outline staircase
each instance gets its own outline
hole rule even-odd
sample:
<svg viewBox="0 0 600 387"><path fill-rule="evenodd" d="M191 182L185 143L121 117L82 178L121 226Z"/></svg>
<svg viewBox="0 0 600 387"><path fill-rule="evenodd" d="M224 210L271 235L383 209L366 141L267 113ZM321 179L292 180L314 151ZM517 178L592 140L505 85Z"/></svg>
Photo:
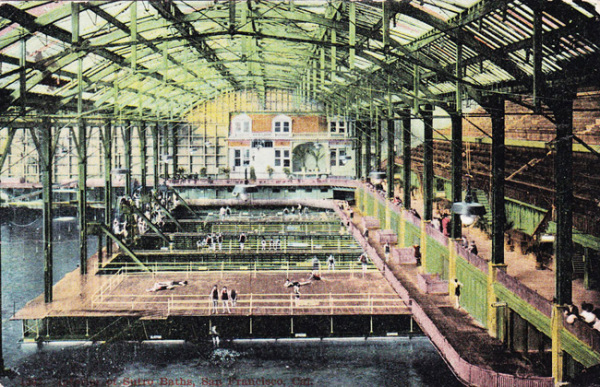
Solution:
<svg viewBox="0 0 600 387"><path fill-rule="evenodd" d="M474 201L478 203L483 205L486 211L485 215L481 216L479 222L485 224L488 231L490 230L489 226L491 226L492 213L490 204L487 195L484 191L477 189L473 189L473 195Z"/></svg>

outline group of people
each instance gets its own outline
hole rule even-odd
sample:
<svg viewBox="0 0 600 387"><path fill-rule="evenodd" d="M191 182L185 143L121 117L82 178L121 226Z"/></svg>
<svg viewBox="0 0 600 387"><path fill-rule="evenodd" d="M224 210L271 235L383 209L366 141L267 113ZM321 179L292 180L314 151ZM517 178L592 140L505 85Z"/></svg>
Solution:
<svg viewBox="0 0 600 387"><path fill-rule="evenodd" d="M197 248L201 250L204 246L211 250L215 251L218 245L218 250L221 252L224 238L221 232L217 233L212 232L214 233L209 233L206 237L202 238L197 241Z"/></svg>
<svg viewBox="0 0 600 387"><path fill-rule="evenodd" d="M267 250L276 250L276 251L281 249L281 241L279 237L271 238L267 241L267 239L263 236L261 236L260 243L262 251Z"/></svg>
<svg viewBox="0 0 600 387"><path fill-rule="evenodd" d="M581 312L578 307L574 305L570 305L565 309L564 314L566 318L566 322L569 324L573 324L576 320L580 320L584 322L594 329L600 332L600 308L594 309L594 305L590 303L583 302L581 306Z"/></svg>
<svg viewBox="0 0 600 387"><path fill-rule="evenodd" d="M218 314L219 299L222 304L222 313L231 313L231 308L236 307L238 295L235 289L228 290L227 286L224 286L219 292L218 286L215 284L210 292L209 297L212 302L211 314Z"/></svg>
<svg viewBox="0 0 600 387"><path fill-rule="evenodd" d="M443 233L444 236L449 237L450 237L451 217L448 212L442 212L439 217L434 217L431 222L432 226L438 230Z"/></svg>
<svg viewBox="0 0 600 387"><path fill-rule="evenodd" d="M231 210L229 206L225 207L221 207L219 211L219 217L221 221L227 217L231 216L232 211Z"/></svg>
<svg viewBox="0 0 600 387"><path fill-rule="evenodd" d="M112 230L115 235L126 241L131 237L135 237L135 235L144 235L150 228L148 221L161 230L165 224L165 210L170 211L179 205L179 201L176 195L170 192L152 192L151 196L155 198L155 201L143 202L141 196L141 186L138 185L131 196L125 196L120 199L119 204L122 214L114 219L112 225ZM125 213L130 213L131 217L124 216ZM139 211L133 210L134 206ZM141 217L140 213L144 214Z"/></svg>
<svg viewBox="0 0 600 387"><path fill-rule="evenodd" d="M473 254L476 255L478 254L478 250L475 242L473 239L470 243L468 240L466 237L467 236L462 236L462 247L466 249Z"/></svg>
<svg viewBox="0 0 600 387"><path fill-rule="evenodd" d="M289 210L286 206L283 211L283 215L287 216L288 215L293 215L297 214L297 215L301 216L308 213L308 208L304 207L300 204L299 203L297 207L292 206Z"/></svg>

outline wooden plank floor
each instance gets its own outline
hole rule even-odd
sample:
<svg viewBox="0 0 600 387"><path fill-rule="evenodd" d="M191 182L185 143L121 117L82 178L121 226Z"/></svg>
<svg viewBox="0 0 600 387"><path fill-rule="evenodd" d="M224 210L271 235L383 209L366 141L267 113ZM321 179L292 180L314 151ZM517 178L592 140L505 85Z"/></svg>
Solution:
<svg viewBox="0 0 600 387"><path fill-rule="evenodd" d="M43 302L43 296L37 297L16 313L13 319L38 319L46 317L85 317L136 316L140 317L199 316L211 314L212 304L208 294L215 283L221 291L223 286L235 289L239 295L237 306L231 309L231 315L286 315L409 314L408 310L378 271L369 271L364 278L360 271L354 272L346 271L322 272L323 279L301 287L301 296L298 301L293 297L291 288L284 287L286 272L265 271L261 272L176 272L152 274L148 273L97 276L93 275L81 276L78 271L73 271L54 286L54 301L48 305ZM187 280L189 285L157 292L147 292L156 281L179 281ZM299 271L289 273L290 279L297 281L306 281L309 271ZM223 313L223 304L219 302L218 313Z"/></svg>

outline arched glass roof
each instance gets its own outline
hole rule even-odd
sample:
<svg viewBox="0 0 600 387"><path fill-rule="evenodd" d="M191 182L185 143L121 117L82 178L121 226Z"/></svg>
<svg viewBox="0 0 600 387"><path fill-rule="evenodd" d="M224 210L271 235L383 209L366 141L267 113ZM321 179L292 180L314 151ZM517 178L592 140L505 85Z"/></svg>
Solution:
<svg viewBox="0 0 600 387"><path fill-rule="evenodd" d="M285 1L161 1L37 1L5 2L0 5L0 94L5 115L31 114L41 110L55 114L114 114L147 117L171 117L183 115L200 102L234 90L255 90L262 94L268 89L287 90L328 105L349 107L357 111L374 104L384 110L390 101L401 104L432 103L442 106L452 106L458 89L467 98L478 98L487 93L504 93L507 98L520 99L560 82L582 85L596 84L600 38L598 1L489 0Z"/></svg>

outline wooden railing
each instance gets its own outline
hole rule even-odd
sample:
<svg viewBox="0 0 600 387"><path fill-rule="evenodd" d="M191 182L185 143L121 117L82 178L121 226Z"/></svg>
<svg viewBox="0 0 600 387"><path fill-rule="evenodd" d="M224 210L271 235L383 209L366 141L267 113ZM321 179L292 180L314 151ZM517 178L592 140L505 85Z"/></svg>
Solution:
<svg viewBox="0 0 600 387"><path fill-rule="evenodd" d="M308 308L314 314L409 314L408 310L395 293L345 293L341 294L333 293L301 294L300 298L296 298L294 294L290 293L254 294L240 294L237 299L236 306L229 305L229 310L236 314L251 315L287 315L306 314ZM92 306L97 309L104 308L120 311L134 312L157 311L167 316L176 315L210 315L214 310L213 301L207 296L167 294L120 294L104 294L93 301ZM217 312L222 314L225 307L219 299Z"/></svg>

